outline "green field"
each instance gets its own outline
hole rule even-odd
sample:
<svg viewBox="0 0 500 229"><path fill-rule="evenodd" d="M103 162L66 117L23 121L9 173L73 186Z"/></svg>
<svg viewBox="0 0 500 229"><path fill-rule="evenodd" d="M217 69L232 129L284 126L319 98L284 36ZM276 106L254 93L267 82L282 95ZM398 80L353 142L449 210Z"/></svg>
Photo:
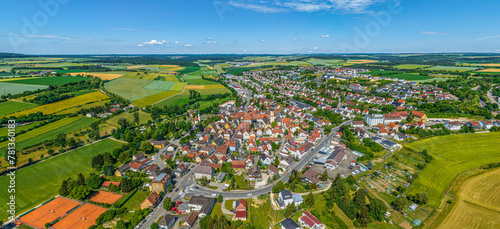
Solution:
<svg viewBox="0 0 500 229"><path fill-rule="evenodd" d="M12 95L21 93L25 91L33 91L39 89L45 89L49 86L41 85L34 85L18 83L16 82L23 80L16 80L12 81L0 82L0 93L1 95L8 94L12 94ZM15 82L17 83L8 83L10 82Z"/></svg>
<svg viewBox="0 0 500 229"><path fill-rule="evenodd" d="M188 102L189 100L189 92L187 91L181 93L171 97L155 105L156 106L160 107L177 105L181 105Z"/></svg>
<svg viewBox="0 0 500 229"><path fill-rule="evenodd" d="M52 123L47 124L36 129L30 131L26 133L16 136L16 149L20 150L27 147L41 143L46 140L54 139L58 133L65 133L67 134L87 127L96 120L96 119L79 116L75 116L77 117L65 118ZM0 148L6 148L8 141L0 143ZM0 152L3 156L4 151L2 150Z"/></svg>
<svg viewBox="0 0 500 229"><path fill-rule="evenodd" d="M175 91L182 91L184 88L186 83L176 82L170 89L170 90Z"/></svg>
<svg viewBox="0 0 500 229"><path fill-rule="evenodd" d="M402 64L400 65L393 66L396 68L401 69L417 69L430 67L433 65L428 65L412 64Z"/></svg>
<svg viewBox="0 0 500 229"><path fill-rule="evenodd" d="M162 81L167 81L178 82L178 80L176 77L176 76L168 74L154 73L147 72L146 74L142 72L132 72L128 73L121 77L138 79L149 80L153 80L158 77L162 77Z"/></svg>
<svg viewBox="0 0 500 229"><path fill-rule="evenodd" d="M132 103L137 106L142 108L148 105L151 105L166 98L170 97L179 93L179 91L175 91L169 90L171 91L165 91L146 97L136 100L135 99Z"/></svg>
<svg viewBox="0 0 500 229"><path fill-rule="evenodd" d="M81 77L71 76L57 77L53 76L55 77L41 77L29 79L16 80L15 83L24 84L45 85L61 85L73 82L76 82L85 80L89 80L91 78Z"/></svg>
<svg viewBox="0 0 500 229"><path fill-rule="evenodd" d="M96 143L73 151L66 154L60 155L19 170L16 173L16 210L18 214L26 211L32 208L56 195L63 179L70 177L76 178L77 173L88 174L91 172L91 158L96 155L106 152L111 152L123 144L112 140L107 139ZM0 207L0 219L7 219L7 205L3 203ZM0 201L7 204L10 194L3 190L0 194ZM0 187L8 187L9 177L3 175L0 179Z"/></svg>
<svg viewBox="0 0 500 229"><path fill-rule="evenodd" d="M499 148L500 136L500 132L495 132L491 133L469 134L435 137L414 142L405 146L416 151L421 151L425 149L435 158L420 174L417 180L409 187L408 192L410 194L426 192L429 198L429 205L436 207L439 205L444 193L455 177L460 173L485 164L496 163L500 162L500 152Z"/></svg>
<svg viewBox="0 0 500 229"><path fill-rule="evenodd" d="M202 79L185 79L188 85L210 85L219 84L216 82L210 81Z"/></svg>
<svg viewBox="0 0 500 229"><path fill-rule="evenodd" d="M124 77L120 77L105 84L105 88L111 92L119 95L127 99L132 101L153 95L162 92L162 90L143 88L148 84L153 81L151 80L136 79Z"/></svg>
<svg viewBox="0 0 500 229"><path fill-rule="evenodd" d="M36 104L20 102L12 101L6 101L8 102L4 102L0 103L0 117L6 115L19 111L20 111L32 108L37 106ZM2 84L1 82L0 85Z"/></svg>
<svg viewBox="0 0 500 229"><path fill-rule="evenodd" d="M189 67L185 67L185 68L181 70L180 70L175 71L181 74L186 74L200 70L200 67L196 67L190 66Z"/></svg>
<svg viewBox="0 0 500 229"><path fill-rule="evenodd" d="M183 76L184 80L186 80L201 79L202 79L202 76L200 75L185 75Z"/></svg>
<svg viewBox="0 0 500 229"><path fill-rule="evenodd" d="M385 75L381 75L378 77L386 77L402 79L410 81L417 80L423 80L434 79L431 77L427 76L423 76L416 74L411 74L401 73L403 74Z"/></svg>
<svg viewBox="0 0 500 229"><path fill-rule="evenodd" d="M39 123L32 123L30 124L29 124L21 126L17 126L16 129L16 134L19 134L20 131L25 131L33 127ZM3 126L1 127L0 128L0 136L7 136L8 132L8 130L7 126Z"/></svg>
<svg viewBox="0 0 500 229"><path fill-rule="evenodd" d="M145 86L144 87L144 88L149 89L162 90L166 91L171 89L174 86L175 82L165 81L156 81L156 80L151 82Z"/></svg>
<svg viewBox="0 0 500 229"><path fill-rule="evenodd" d="M426 68L429 70L438 70L453 71L457 71L461 72L465 71L469 71L477 69L476 67L467 67L449 66L433 66L435 67Z"/></svg>

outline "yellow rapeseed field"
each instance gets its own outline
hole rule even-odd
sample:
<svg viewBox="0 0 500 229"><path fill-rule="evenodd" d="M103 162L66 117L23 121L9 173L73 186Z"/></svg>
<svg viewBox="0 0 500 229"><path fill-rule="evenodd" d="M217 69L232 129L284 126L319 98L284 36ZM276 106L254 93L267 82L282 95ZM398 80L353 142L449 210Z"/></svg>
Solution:
<svg viewBox="0 0 500 229"><path fill-rule="evenodd" d="M18 112L8 115L9 116L15 116L15 117L23 115L28 115L32 113L42 112L44 114L51 114L56 113L69 108L103 100L109 98L108 96L103 94L100 92L94 92L74 97L64 100L44 105L36 107L26 110Z"/></svg>

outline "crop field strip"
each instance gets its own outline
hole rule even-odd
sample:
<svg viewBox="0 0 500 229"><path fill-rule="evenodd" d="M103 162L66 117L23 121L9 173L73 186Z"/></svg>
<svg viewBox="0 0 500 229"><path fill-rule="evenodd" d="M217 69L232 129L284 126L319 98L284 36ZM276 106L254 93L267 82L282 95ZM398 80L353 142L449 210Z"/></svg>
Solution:
<svg viewBox="0 0 500 229"><path fill-rule="evenodd" d="M25 110L36 107L37 105L35 104L23 102L11 101L8 101L0 103L0 117L16 112Z"/></svg>
<svg viewBox="0 0 500 229"><path fill-rule="evenodd" d="M90 159L94 156L106 152L111 152L123 144L109 139L106 139L101 141L75 150L62 155L56 156L19 170L16 173L16 186L17 190L16 195L17 212L24 212L56 195L63 179L70 177L75 177L79 173L87 175L92 172ZM6 210L8 206L4 204L0 206L0 219L7 219L7 214ZM7 203L10 195L8 192L0 192L0 201ZM6 175L0 178L0 186L8 186L9 179Z"/></svg>
<svg viewBox="0 0 500 229"><path fill-rule="evenodd" d="M29 78L17 79L16 78L15 83L23 84L44 85L61 85L73 82L77 82L85 80L89 80L89 78L83 77L70 76L66 76L64 77L43 77Z"/></svg>
<svg viewBox="0 0 500 229"><path fill-rule="evenodd" d="M167 91L171 89L174 86L175 82L165 81L153 81L148 84L144 86L144 88L151 89Z"/></svg>
<svg viewBox="0 0 500 229"><path fill-rule="evenodd" d="M8 116L13 116L17 117L21 115L28 115L34 113L41 112L45 114L51 114L59 112L72 107L80 106L86 104L104 100L109 98L108 96L103 94L99 92L95 92L77 96L73 97L60 101L36 107L26 110L14 113Z"/></svg>
<svg viewBox="0 0 500 229"><path fill-rule="evenodd" d="M75 117L65 118L42 126L25 133L16 136L16 148L19 150L23 148L38 144L43 142L43 141L55 138L57 134L62 133L68 134L75 131L85 128L91 125L96 119L79 116ZM0 142L0 148L3 148L7 146L8 141ZM0 154L2 155L4 154L3 150Z"/></svg>

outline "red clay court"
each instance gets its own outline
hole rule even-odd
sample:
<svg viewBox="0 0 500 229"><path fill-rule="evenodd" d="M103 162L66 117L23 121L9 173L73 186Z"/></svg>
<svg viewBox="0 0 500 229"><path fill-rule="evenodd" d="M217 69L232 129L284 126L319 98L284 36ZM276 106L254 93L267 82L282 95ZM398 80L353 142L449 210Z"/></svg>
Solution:
<svg viewBox="0 0 500 229"><path fill-rule="evenodd" d="M122 195L112 193L104 191L98 191L98 193L91 197L89 200L98 203L103 203L112 204L114 203L122 197Z"/></svg>
<svg viewBox="0 0 500 229"><path fill-rule="evenodd" d="M86 229L95 224L95 220L103 213L108 210L107 209L90 204L85 204L80 207L52 226L52 228L57 229Z"/></svg>
<svg viewBox="0 0 500 229"><path fill-rule="evenodd" d="M53 221L57 219L66 215L68 211L70 211L81 204L77 202L63 197L58 197L53 200L49 202L34 210L20 218L20 221L30 226L37 228L45 228L45 224Z"/></svg>

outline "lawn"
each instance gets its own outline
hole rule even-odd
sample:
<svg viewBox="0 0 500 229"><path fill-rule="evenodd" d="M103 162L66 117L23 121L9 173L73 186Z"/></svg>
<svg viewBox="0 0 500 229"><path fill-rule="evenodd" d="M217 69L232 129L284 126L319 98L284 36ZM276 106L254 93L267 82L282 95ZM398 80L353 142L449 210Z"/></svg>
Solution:
<svg viewBox="0 0 500 229"><path fill-rule="evenodd" d="M248 214L249 219L247 219L246 223L249 223L256 228L268 228L272 225L284 220L284 210L273 211L269 197L265 197L265 199L254 198L252 199L247 199L247 206L250 206Z"/></svg>
<svg viewBox="0 0 500 229"><path fill-rule="evenodd" d="M12 113L28 109L38 106L36 104L20 102L12 101L6 101L8 102L4 102L0 103L0 117ZM0 84L1 86L1 82Z"/></svg>
<svg viewBox="0 0 500 229"><path fill-rule="evenodd" d="M11 94L13 95L21 93L25 91L34 91L40 89L45 89L49 86L43 85L33 85L18 83L16 83L22 80L14 80L12 81L8 81L0 82L0 91L1 95L7 94Z"/></svg>
<svg viewBox="0 0 500 229"><path fill-rule="evenodd" d="M16 80L15 83L25 84L44 85L61 85L73 82L76 82L85 80L89 80L91 78L82 77L70 76L58 77L54 76L52 77L42 77L27 79L20 80Z"/></svg>
<svg viewBox="0 0 500 229"><path fill-rule="evenodd" d="M18 150L41 143L46 140L54 139L58 133L63 133L68 134L73 132L87 127L95 121L95 119L81 116L77 116L75 117L65 118L45 125L27 132L23 134L16 136L16 149ZM0 148L3 148L7 146L8 141L0 143ZM1 150L0 154L3 155L5 151Z"/></svg>
<svg viewBox="0 0 500 229"><path fill-rule="evenodd" d="M21 115L28 115L32 113L42 112L44 114L51 114L59 112L65 110L69 108L80 106L86 104L104 100L109 98L108 96L100 92L93 92L86 94L82 95L73 97L60 101L36 107L26 110L14 113L8 116L13 116L17 117Z"/></svg>
<svg viewBox="0 0 500 229"><path fill-rule="evenodd" d="M412 194L426 192L429 198L429 206L438 207L446 189L453 181L456 176L463 172L482 165L487 164L500 162L500 152L497 145L500 141L500 132L471 134L444 136L430 138L414 142L405 146L416 151L421 151L425 149L435 158L420 174L417 180L408 188L408 194Z"/></svg>
<svg viewBox="0 0 500 229"><path fill-rule="evenodd" d="M63 179L70 177L76 178L77 173L88 174L91 172L91 158L96 155L106 152L111 152L123 144L112 140L107 139L100 142L72 151L68 153L51 158L25 168L21 169L16 172L16 210L18 214L28 210L56 195ZM3 203L0 207L0 219L7 219L7 205ZM0 201L7 204L10 194L3 190L0 194ZM9 177L3 175L0 179L0 187L7 187L9 182Z"/></svg>
<svg viewBox="0 0 500 229"><path fill-rule="evenodd" d="M134 193L134 194L122 207L130 211L131 210L139 210L140 208L141 203L145 200L150 193L149 189L145 188L143 188ZM147 191L142 191L145 189ZM124 197L121 198L125 198L125 195Z"/></svg>

